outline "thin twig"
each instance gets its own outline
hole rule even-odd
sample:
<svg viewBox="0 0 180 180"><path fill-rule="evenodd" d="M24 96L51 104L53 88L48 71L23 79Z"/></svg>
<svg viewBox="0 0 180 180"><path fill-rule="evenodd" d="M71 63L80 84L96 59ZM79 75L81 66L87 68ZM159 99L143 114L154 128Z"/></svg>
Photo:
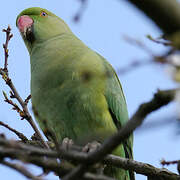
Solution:
<svg viewBox="0 0 180 180"><path fill-rule="evenodd" d="M17 164L6 162L8 161L0 161L0 163L15 170L19 172L23 175L29 179L36 180L44 180L42 178L38 177L37 177L28 171L25 167L21 165L16 163Z"/></svg>
<svg viewBox="0 0 180 180"><path fill-rule="evenodd" d="M70 160L70 159L75 160L82 163L82 167L80 164L77 169L73 170L68 176L69 177L73 178L75 176L76 178L78 174L79 177L81 177L86 169L91 165L99 161L102 161L104 156L108 153L110 152L117 146L126 138L127 138L130 133L137 127L141 124L144 118L151 112L156 110L172 101L176 90L169 90L165 91L160 91L156 94L155 94L153 99L150 102L142 104L137 111L131 119L118 133L106 141L104 143L97 151L93 153L89 153L88 155L82 153L82 157L78 152L74 153L73 150L71 155L70 153L71 151L67 152L60 148L60 152L57 152L56 157L59 157L59 153L62 158ZM31 150L30 146L26 147L25 145L21 144L20 146L20 144L17 146L19 150L24 148L25 146L25 152L28 151L28 155L34 156L33 155L33 154L37 156L41 154L45 153L44 149L40 149L39 151L35 151L35 149ZM12 148L13 148L17 147L13 144L11 142L9 145L7 141L0 138L0 146L5 145L11 147L11 144L12 144ZM52 158L54 155L52 151L46 150L46 154L47 152ZM14 158L16 154L15 153L11 154L9 151L9 157L10 155ZM4 155L7 155L7 148L6 150ZM12 151L17 153L20 151ZM151 168L148 172L152 172ZM176 175L177 180L179 176ZM68 177L66 176L63 178L67 178ZM72 172L76 172L74 173L72 175ZM2 149L1 152L3 152ZM130 161L132 160L127 160Z"/></svg>
<svg viewBox="0 0 180 180"><path fill-rule="evenodd" d="M128 1L133 4L139 9L144 12L147 16L148 17L153 20L156 24L164 33L168 34L172 34L179 31L180 27L180 8L179 1L175 0L148 0L144 1L134 0L128 0ZM169 11L170 10L172 11Z"/></svg>
<svg viewBox="0 0 180 180"><path fill-rule="evenodd" d="M106 155L110 153L119 145L126 139L127 139L132 132L139 126L140 126L147 115L156 110L166 105L171 102L174 98L176 90L169 90L165 91L159 91L155 94L153 99L149 102L145 103L140 106L136 112L128 122L120 129L118 133L112 136L103 143L102 146L95 151L91 153L89 153L87 160L87 162L80 166L79 164L79 169L75 169L78 171L73 171L66 176L71 177L67 180L73 180L74 177L82 178L83 174L87 168L82 168L82 166L89 167L89 166L102 160Z"/></svg>
<svg viewBox="0 0 180 180"><path fill-rule="evenodd" d="M22 117L23 113L24 114L22 110L20 109L18 105L8 98L6 93L3 91L4 101L13 106L13 108L12 109L18 112L21 117ZM11 96L12 96L12 95L11 94Z"/></svg>
<svg viewBox="0 0 180 180"><path fill-rule="evenodd" d="M60 152L60 148L59 150L60 145L58 141L55 133L49 128L46 120L43 120L43 124L46 130L45 129L46 133L45 133L47 137L50 137L53 141L55 145L57 152ZM34 108L33 106L33 111L36 112L35 106Z"/></svg>
<svg viewBox="0 0 180 180"><path fill-rule="evenodd" d="M108 163L115 165L117 167L119 167L127 170L131 170L137 173L138 174L142 174L146 176L155 176L159 178L159 179L163 178L165 180L179 180L180 178L180 176L176 174L171 172L168 170L164 168L157 168L149 164L140 162L133 160L120 157L112 155L108 155L104 160L105 163L110 164Z"/></svg>
<svg viewBox="0 0 180 180"><path fill-rule="evenodd" d="M26 105L27 105L30 99L31 99L31 95L30 95L24 100L26 101L24 101Z"/></svg>
<svg viewBox="0 0 180 180"><path fill-rule="evenodd" d="M11 96L12 98L16 98L17 100L20 104L22 108L22 110L21 111L19 107L19 109L20 117L21 115L22 119L26 119L34 130L35 132L39 137L39 138L44 146L47 148L49 148L48 144L46 142L42 136L36 125L33 120L32 117L29 112L27 107L27 103L30 98L29 96L24 102L23 100L20 96L8 74L8 67L7 69L8 61L8 55L9 57L8 50L8 44L13 35L11 33L11 27L10 29L9 25L7 29L3 29L3 32L6 32L6 41L4 45L3 46L5 54L5 58L4 69L0 68L0 73L2 76L7 85L10 87L11 91ZM12 105L17 111L18 107L18 106L13 103L12 101L10 102L6 97L8 96L5 96L5 100ZM5 92L4 95L6 95Z"/></svg>
<svg viewBox="0 0 180 180"><path fill-rule="evenodd" d="M23 101L23 100L20 96L11 80L11 79L8 78L6 82L6 83L11 89L13 93L15 98L17 99L21 106L23 110L21 113L22 113L21 116L22 118L27 120L30 124L32 128L33 128L35 132L39 137L43 145L47 148L49 148L46 142L42 136L40 132L34 122L31 115L30 114L27 107L27 103Z"/></svg>
<svg viewBox="0 0 180 180"><path fill-rule="evenodd" d="M10 40L13 36L13 34L11 34L11 29L9 25L7 29L3 29L3 32L7 33L6 34L6 40L4 45L3 43L4 52L5 60L4 65L4 69L3 67L4 73L5 71L8 76L8 67L7 69L8 63L8 57L9 55L8 44Z"/></svg>
<svg viewBox="0 0 180 180"><path fill-rule="evenodd" d="M0 157L4 158L7 157L14 159L18 159L26 162L34 164L45 169L53 171L59 175L64 175L68 173L68 172L72 170L72 166L65 164L60 163L62 164L57 163L56 158L60 157L59 156L59 152L42 148L40 147L35 147L26 143L27 144L19 143L21 142L7 140L3 138L0 138ZM145 163L139 162L134 160L112 155L108 155L102 160L102 164L103 163L128 170L131 170L136 172L137 173L149 176L153 176L162 177L169 180L176 180L180 178L177 174L171 172L166 169L161 169ZM71 145L69 152L65 151L63 155L63 151L60 152L63 159L69 160L72 162L87 163L88 161L88 154L83 152L81 152L82 147L76 147L75 145ZM76 149L80 151L80 152L75 151L70 149Z"/></svg>
<svg viewBox="0 0 180 180"><path fill-rule="evenodd" d="M162 40L162 37L160 41L159 39L160 38L156 39L151 36L152 35L147 35L146 37L153 42L158 43L156 44L160 44L166 46L172 46L172 43L168 41Z"/></svg>
<svg viewBox="0 0 180 180"><path fill-rule="evenodd" d="M126 73L136 69L142 67L149 65L151 65L155 63L155 61L153 59L151 60L142 61L138 60L132 61L131 63L124 67L120 68L119 67L116 71L118 75L122 75L126 74Z"/></svg>
<svg viewBox="0 0 180 180"><path fill-rule="evenodd" d="M138 39L125 35L122 36L122 37L125 41L131 45L134 45L145 51L146 53L152 56L154 56L154 54L152 50L148 47L147 47L143 41L141 41Z"/></svg>
<svg viewBox="0 0 180 180"><path fill-rule="evenodd" d="M155 53L147 46L143 42L138 39L130 37L130 36L125 35L124 34L123 39L131 45L134 45L138 47L142 50L143 50L151 57L150 60L143 61L137 60L132 61L130 64L124 67L117 69L117 74L123 74L123 75L128 72L134 70L143 66L152 65L157 63L160 64L170 64L170 63L167 59L167 58L170 54L174 53L176 49L174 48L172 48L162 55L155 55ZM154 40L149 34L147 37L157 43L160 43L166 45L168 44L164 42L158 42L160 41Z"/></svg>
<svg viewBox="0 0 180 180"><path fill-rule="evenodd" d="M88 160L91 161L95 161L98 159L100 160L104 155L111 152L124 140L129 137L129 136L137 127L141 125L146 116L152 112L157 110L171 102L174 98L176 91L177 90L171 90L161 91L159 90L154 96L152 100L146 103L140 105L138 109L128 122L120 129L118 133L106 140L101 147L96 150L96 151L89 154L89 156Z"/></svg>
<svg viewBox="0 0 180 180"><path fill-rule="evenodd" d="M2 126L6 128L14 133L25 143L28 141L28 138L23 134L12 128L8 125L1 121L0 122L0 126Z"/></svg>
<svg viewBox="0 0 180 180"><path fill-rule="evenodd" d="M169 161L161 160L161 164L164 166L165 165L178 164L180 161L180 160Z"/></svg>
<svg viewBox="0 0 180 180"><path fill-rule="evenodd" d="M82 15L87 6L87 4L88 0L79 0L81 4L79 9L73 18L74 22L79 22L81 17L82 17Z"/></svg>
<svg viewBox="0 0 180 180"><path fill-rule="evenodd" d="M80 178L85 172L88 168L88 166L83 164L78 165L76 168L75 168L69 173L64 177L63 176L62 180L69 180L80 179Z"/></svg>

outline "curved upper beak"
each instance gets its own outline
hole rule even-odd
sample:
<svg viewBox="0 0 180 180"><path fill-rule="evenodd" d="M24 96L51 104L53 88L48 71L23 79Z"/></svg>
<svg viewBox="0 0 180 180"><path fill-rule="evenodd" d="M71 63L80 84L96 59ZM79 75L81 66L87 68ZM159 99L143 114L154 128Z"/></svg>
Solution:
<svg viewBox="0 0 180 180"><path fill-rule="evenodd" d="M34 22L32 18L26 15L22 15L24 16L20 16L17 21L17 27L19 28L20 32L25 33L26 33L26 30L32 26Z"/></svg>

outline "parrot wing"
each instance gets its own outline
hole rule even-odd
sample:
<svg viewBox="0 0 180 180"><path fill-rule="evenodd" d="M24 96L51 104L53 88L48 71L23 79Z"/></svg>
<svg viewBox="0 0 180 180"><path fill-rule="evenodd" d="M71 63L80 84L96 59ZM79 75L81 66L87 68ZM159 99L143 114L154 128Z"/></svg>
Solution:
<svg viewBox="0 0 180 180"><path fill-rule="evenodd" d="M102 59L105 66L108 78L107 79L107 83L105 93L106 100L108 104L109 110L110 113L114 123L116 126L118 130L129 120L128 115L127 106L124 94L122 89L121 84L117 75L113 68L102 56L98 54L101 58ZM123 142L123 146L125 153L125 157L131 159L133 159L133 153L132 149L133 145L133 135L129 135L131 136ZM133 180L134 180L134 173L132 172L130 172L130 179Z"/></svg>

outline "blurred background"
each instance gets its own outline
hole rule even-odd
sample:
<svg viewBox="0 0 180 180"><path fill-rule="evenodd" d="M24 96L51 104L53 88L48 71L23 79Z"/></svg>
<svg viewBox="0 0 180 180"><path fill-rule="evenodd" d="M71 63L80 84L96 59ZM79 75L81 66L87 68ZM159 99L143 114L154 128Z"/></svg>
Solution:
<svg viewBox="0 0 180 180"><path fill-rule="evenodd" d="M168 67L153 63L142 66L138 68L133 68L125 73L120 71L134 62L144 63L152 59L152 56L141 48L124 40L125 35L143 42L152 51L154 55L161 55L168 49L162 45L150 41L146 36L150 35L155 38L161 36L161 32L154 24L132 5L124 1L112 0L97 0L90 0L82 6L80 0L27 0L14 0L12 1L2 1L0 8L0 29L6 28L10 25L14 36L10 42L9 49L9 70L10 76L21 96L25 99L30 93L30 67L29 56L15 24L16 18L19 13L26 8L37 6L48 9L63 19L69 25L71 29L85 44L105 57L113 66L117 72L123 87L127 102L129 114L130 118L142 102L145 102L150 100L158 89L163 90L173 88L179 86L171 78L168 73ZM143 125L134 132L134 159L138 161L145 162L161 168L160 159L175 160L179 158L179 148L178 123L176 122L177 104L173 103L148 116ZM0 77L0 120L8 124L12 127L22 132L30 138L33 133L33 131L27 122L21 120L16 112L11 110L11 106L4 102L4 98L1 92L3 90L8 93L9 89ZM13 170L7 168L0 164L1 179L12 179L25 180L23 176ZM15 139L16 136L4 128L0 126L0 133L4 133L9 139ZM0 45L0 67L2 67L4 62L3 49ZM36 174L40 174L41 170L32 166L28 167ZM3 44L5 40L5 33L0 32L0 44ZM50 173L46 179L55 180L59 178ZM145 180L146 176L136 175L137 180ZM176 173L176 166L172 166L166 167ZM29 105L30 111L32 112L30 103Z"/></svg>

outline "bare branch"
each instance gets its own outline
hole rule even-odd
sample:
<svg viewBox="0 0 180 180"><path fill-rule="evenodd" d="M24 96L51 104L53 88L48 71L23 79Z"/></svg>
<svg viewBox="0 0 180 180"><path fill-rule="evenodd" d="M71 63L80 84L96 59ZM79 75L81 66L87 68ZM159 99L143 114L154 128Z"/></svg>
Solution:
<svg viewBox="0 0 180 180"><path fill-rule="evenodd" d="M74 19L73 17L74 22L79 22L81 17L82 17L82 15L84 11L86 8L88 0L79 0L81 4L79 9L77 13L75 14Z"/></svg>
<svg viewBox="0 0 180 180"><path fill-rule="evenodd" d="M21 165L16 163L17 164L6 162L8 161L0 161L0 163L15 170L19 172L26 177L33 180L42 180L42 178L34 176L33 174L29 172L26 168Z"/></svg>
<svg viewBox="0 0 180 180"><path fill-rule="evenodd" d="M3 100L14 107L12 109L18 112L21 117L22 117L23 112L22 111L16 103L15 103L7 97L7 95L3 90L3 95L5 100Z"/></svg>
<svg viewBox="0 0 180 180"><path fill-rule="evenodd" d="M138 68L143 67L145 66L154 64L156 62L154 60L142 61L136 60L132 62L126 66L121 68L118 68L116 71L118 75L123 75L129 72Z"/></svg>
<svg viewBox="0 0 180 180"><path fill-rule="evenodd" d="M168 34L174 33L180 30L180 6L178 1L176 0L148 0L144 1L136 0L127 0L130 2L145 13L149 18L151 18L162 31Z"/></svg>
<svg viewBox="0 0 180 180"><path fill-rule="evenodd" d="M112 155L108 155L104 160L105 163L109 163L114 165L112 166L116 165L116 167L119 167L128 170L132 170L138 174L142 174L149 177L150 176L154 176L160 178L158 179L163 178L165 180L179 180L180 178L180 176L176 174L171 172L164 168L160 169L161 168L157 168L151 165L146 163L138 162L137 161L124 158Z"/></svg>
<svg viewBox="0 0 180 180"><path fill-rule="evenodd" d="M180 160L168 161L162 160L161 163L163 166L165 165L178 164L180 161Z"/></svg>
<svg viewBox="0 0 180 180"><path fill-rule="evenodd" d="M8 59L9 53L7 52L9 52L8 48L8 44L10 40L13 36L13 34L11 34L11 29L9 25L7 29L3 29L3 32L7 33L6 34L6 40L4 45L3 43L4 52L5 60L4 65L4 69L3 67L4 73L5 71L8 76L8 68L7 70L8 63Z"/></svg>
<svg viewBox="0 0 180 180"><path fill-rule="evenodd" d="M88 166L87 165L81 164L79 165L75 168L69 173L64 177L63 176L62 180L69 180L78 179L83 176L84 172L85 173L86 170L87 172Z"/></svg>
<svg viewBox="0 0 180 180"><path fill-rule="evenodd" d="M118 133L106 140L101 147L94 152L89 155L89 161L96 161L96 157L99 161L105 154L107 154L111 152L137 128L137 127L141 125L146 116L152 112L155 111L163 106L164 106L171 102L174 98L176 90L167 90L165 91L158 91L154 96L152 100L146 103L140 105L140 106L136 112L131 118L125 125L125 126L120 129Z"/></svg>
<svg viewBox="0 0 180 180"><path fill-rule="evenodd" d="M19 110L20 116L23 118L21 119L26 119L34 130L39 137L39 138L44 146L47 148L49 148L47 144L41 134L33 120L32 117L29 112L27 106L27 101L28 101L30 97L25 101L23 101L23 100L16 89L10 78L8 74L8 70L7 66L8 62L8 45L9 41L12 37L13 35L11 33L11 27L10 29L9 25L7 29L3 29L3 32L6 32L6 42L3 46L5 53L5 60L4 69L0 68L0 73L2 76L7 85L10 87L11 91L11 96L12 98L16 98L17 100L20 104L22 108L22 110L20 110L20 108L18 106L8 99L5 93L4 94L6 102L11 103L9 104L13 105L16 110Z"/></svg>
<svg viewBox="0 0 180 180"><path fill-rule="evenodd" d="M122 36L122 37L125 41L131 45L137 46L138 47L142 50L143 50L148 54L152 56L154 56L154 54L152 50L148 47L146 46L144 42L139 40L140 39L133 38L129 36L125 35Z"/></svg>
<svg viewBox="0 0 180 180"><path fill-rule="evenodd" d="M27 105L30 99L31 99L31 95L30 95L24 100L26 101L24 101L26 105Z"/></svg>
<svg viewBox="0 0 180 180"><path fill-rule="evenodd" d="M73 149L75 149L79 151L81 151L82 147L78 147L74 145L71 146L69 151L63 151L64 147L59 147L60 151L60 152L55 151L46 149L39 147L35 147L31 145L27 144L19 143L21 142L7 140L3 138L0 138L0 157L3 158L8 157L10 158L19 160L36 165L43 168L44 169L53 171L57 174L61 176L63 176L72 170L75 171L74 167L70 164L68 164L63 161L62 160L60 165L56 160L59 156L63 159L70 160L71 162L75 162L77 165L77 162L82 163L88 163L88 154L83 152L78 152ZM102 161L102 163L107 163L110 165L125 169L134 171L137 173L149 176L153 176L162 177L165 179L172 180L179 179L180 177L180 176L169 171L165 169L160 169L145 163L139 162L133 160L112 155L107 155ZM78 169L80 168L84 168L82 167L78 167Z"/></svg>
<svg viewBox="0 0 180 180"><path fill-rule="evenodd" d="M128 159L124 158L117 157L112 155L106 155L110 153L130 135L137 127L141 125L146 116L150 113L158 109L172 101L174 97L175 90L170 90L166 91L160 91L154 95L154 98L150 102L142 104L134 115L125 126L120 129L118 133L114 135L105 141L101 147L94 152L88 154L80 152L74 150L66 151L60 147L55 137L53 139L56 145L57 152L49 149L38 148L13 141L8 141L4 139L0 138L0 157L2 158L9 157L13 159L17 159L26 162L34 164L46 170L50 170L56 172L60 176L64 176L63 180L78 179L82 177L86 179L92 179L96 177L100 179L110 180L111 178L101 175L98 176L87 172L90 166L91 166L98 162L108 163L121 168L135 171L135 172L149 176L161 177L168 180L180 179L178 175L163 169L159 169L152 166L148 164L142 163ZM49 148L47 144L43 139L32 118L27 108L27 104L32 96L28 96L24 102L19 95L10 78L9 79L7 64L8 66L8 45L9 40L3 45L5 52L5 61L4 68L0 69L0 73L8 86L11 88L10 97L17 99L21 106L22 110L12 101L11 101L4 92L5 101L12 105L20 114L22 118L27 120L31 125L40 138L45 147ZM3 161L1 163L14 169L15 169L23 174L27 177L32 179L36 177L30 173L22 166L21 166ZM75 167L71 164L67 165L64 163L59 164L56 159L60 157L64 159L71 160L73 161L81 163ZM15 133L25 141L29 140L25 137L24 137L17 131L5 124L0 122L0 124ZM10 29L10 28L6 30L7 36L10 36Z"/></svg>
<svg viewBox="0 0 180 180"><path fill-rule="evenodd" d="M171 46L174 45L170 42L163 39L162 37L157 39L153 38L151 35L147 35L146 37L153 42L158 43L156 44L160 44L166 46Z"/></svg>
<svg viewBox="0 0 180 180"><path fill-rule="evenodd" d="M75 177L81 177L87 168L85 167L89 167L89 166L102 160L106 155L110 153L130 135L137 127L141 125L146 116L152 112L166 105L171 102L174 98L176 90L168 90L166 91L159 91L155 94L153 99L149 102L145 103L140 106L136 112L128 122L120 129L118 133L112 136L104 142L100 148L93 152L88 154L87 162L82 165L78 165L80 166L74 170L69 174L67 175L69 179L67 180L71 180Z"/></svg>
<svg viewBox="0 0 180 180"><path fill-rule="evenodd" d="M130 37L130 36L125 35L124 34L123 39L131 45L135 46L142 50L143 50L150 56L150 60L144 60L146 61L140 60L135 60L131 62L131 63L124 67L117 69L117 74L121 74L122 75L126 74L126 73L141 67L144 66L156 64L156 63L161 64L172 64L172 62L168 61L168 56L173 54L176 50L176 48L175 47L171 47L167 52L162 55L155 55L155 54L148 46L147 47L143 41L141 41L138 39ZM154 39L149 35L148 34L147 38L156 43L166 45L164 46L169 46L170 44L170 43L165 41L161 41Z"/></svg>
<svg viewBox="0 0 180 180"><path fill-rule="evenodd" d="M4 122L0 121L0 126L2 126L6 128L16 134L23 142L27 142L28 140L28 138L23 134L12 128L6 124Z"/></svg>
<svg viewBox="0 0 180 180"><path fill-rule="evenodd" d="M22 112L21 110L21 117L24 119L26 119L34 130L41 140L42 144L47 148L48 148L48 146L37 127L34 122L31 115L30 114L27 107L27 103L23 101L16 89L10 78L8 77L6 81L6 83L11 89L13 93L14 98L16 98L20 104L23 110Z"/></svg>

